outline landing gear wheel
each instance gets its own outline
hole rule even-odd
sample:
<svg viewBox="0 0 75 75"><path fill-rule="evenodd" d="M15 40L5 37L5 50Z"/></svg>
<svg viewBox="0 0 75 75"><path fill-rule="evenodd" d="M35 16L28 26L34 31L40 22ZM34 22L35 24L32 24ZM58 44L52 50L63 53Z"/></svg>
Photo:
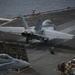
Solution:
<svg viewBox="0 0 75 75"><path fill-rule="evenodd" d="M48 39L44 40L44 43L47 44L49 39L47 38Z"/></svg>
<svg viewBox="0 0 75 75"><path fill-rule="evenodd" d="M26 43L29 43L29 39L30 38L26 37Z"/></svg>

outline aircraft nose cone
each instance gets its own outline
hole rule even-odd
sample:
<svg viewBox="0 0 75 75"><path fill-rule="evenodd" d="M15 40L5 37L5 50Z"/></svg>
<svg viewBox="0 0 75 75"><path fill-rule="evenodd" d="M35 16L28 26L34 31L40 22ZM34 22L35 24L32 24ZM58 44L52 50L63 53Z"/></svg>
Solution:
<svg viewBox="0 0 75 75"><path fill-rule="evenodd" d="M25 61L23 61L21 60L20 64L22 68L25 67L29 67L30 65L31 64Z"/></svg>

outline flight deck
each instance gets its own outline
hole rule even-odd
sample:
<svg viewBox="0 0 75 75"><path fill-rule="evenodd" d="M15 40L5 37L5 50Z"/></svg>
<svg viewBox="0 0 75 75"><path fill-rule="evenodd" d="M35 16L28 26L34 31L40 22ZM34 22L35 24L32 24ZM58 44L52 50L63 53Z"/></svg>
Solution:
<svg viewBox="0 0 75 75"><path fill-rule="evenodd" d="M24 69L20 71L15 72L17 71L15 71L11 72L13 71L5 73L4 75L60 75L61 73L61 72L57 70L57 65L61 63L63 62L61 61L65 61L66 64L69 60L71 60L75 55L75 38L71 39L73 40L66 41L65 39L64 44L63 42L60 46L59 44L63 41L58 41L57 43L57 40L52 41L55 42L55 53L53 56L50 52L49 49L51 45L52 44L48 44L48 45L41 42L35 40L29 43L24 43L24 40L26 39L22 39L17 43L22 43L23 40L23 44L25 44L26 51L27 53L28 59L31 65L31 67ZM75 18L71 16L71 20L69 20L65 22L62 24L58 25L56 30L66 32L67 29L68 31L68 33L75 35ZM12 40L11 41L15 41L15 37L14 39L15 36L17 41L19 39L22 38L16 35L13 35L6 33L0 32L1 33L0 35L0 39L3 40L8 41ZM8 37L7 37L8 35L12 35ZM10 24L12 24L11 22ZM13 40L12 39L13 36Z"/></svg>

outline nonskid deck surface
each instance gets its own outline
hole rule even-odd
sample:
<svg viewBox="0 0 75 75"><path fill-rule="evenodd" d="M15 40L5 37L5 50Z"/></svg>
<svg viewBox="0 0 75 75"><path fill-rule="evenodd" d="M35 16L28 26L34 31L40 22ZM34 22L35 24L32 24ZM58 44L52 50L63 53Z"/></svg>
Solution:
<svg viewBox="0 0 75 75"><path fill-rule="evenodd" d="M61 63L63 62L61 61L65 61L66 63L73 58L74 55L75 57L75 45L74 47L75 43L75 38L71 40L64 43L63 44L62 48L59 46L55 48L55 55L50 54L49 49L50 45L47 46L42 44L42 43L36 41L30 44L26 44L26 50L28 55L29 61L31 64L31 68L25 69L21 71L17 72L10 72L3 74L6 75L60 75L60 71L57 71L57 65ZM67 29L69 32L69 33L74 34L75 34L75 30L74 30L73 26L75 26L75 20L73 20L66 23L61 24L63 25L58 25L57 30L61 31L66 32ZM5 33L4 34L1 32L0 31L1 35L0 33L0 39L2 40L6 40L6 41L10 39L12 41L17 41L18 39L22 38L18 36ZM58 40L54 40L55 43L60 43L61 42L59 39L59 42L56 41ZM23 38L23 40L21 39L22 43L24 40ZM16 40L15 39L14 37L16 37ZM9 36L9 37L6 36L10 35ZM71 30L69 29L72 28ZM12 38L13 36L13 40Z"/></svg>

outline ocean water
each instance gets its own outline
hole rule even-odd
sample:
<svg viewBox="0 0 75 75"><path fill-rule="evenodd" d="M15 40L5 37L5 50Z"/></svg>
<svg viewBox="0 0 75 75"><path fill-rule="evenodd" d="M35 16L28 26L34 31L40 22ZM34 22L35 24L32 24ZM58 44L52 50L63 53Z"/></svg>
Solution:
<svg viewBox="0 0 75 75"><path fill-rule="evenodd" d="M25 15L28 14L32 14L32 10L36 10L36 13L41 12L49 11L54 10L61 9L69 7L75 7L75 0L0 0L0 17L8 18L12 18L17 16L21 14Z"/></svg>

